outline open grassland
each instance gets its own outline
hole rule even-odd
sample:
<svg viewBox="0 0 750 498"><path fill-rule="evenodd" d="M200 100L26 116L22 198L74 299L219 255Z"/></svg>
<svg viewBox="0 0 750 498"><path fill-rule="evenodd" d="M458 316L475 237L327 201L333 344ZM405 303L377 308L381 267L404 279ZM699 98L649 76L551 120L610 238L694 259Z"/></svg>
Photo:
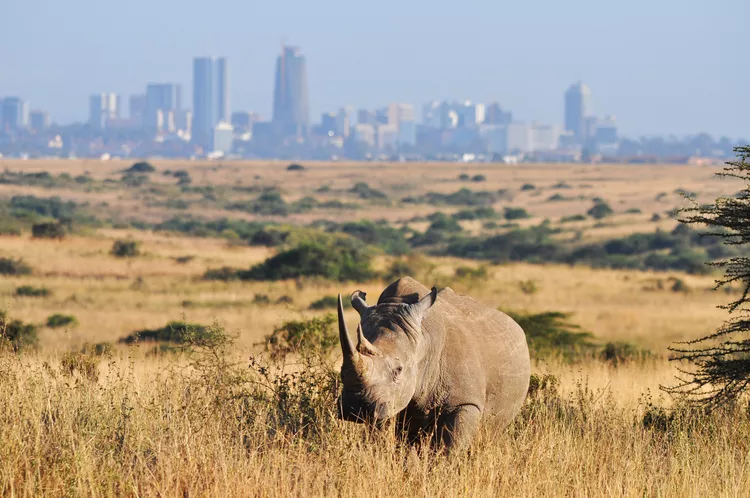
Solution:
<svg viewBox="0 0 750 498"><path fill-rule="evenodd" d="M687 203L676 191L693 192L699 203L736 192L742 185L713 178L716 168L665 166L495 165L306 163L304 172L286 171L286 163L205 163L157 161L149 182L138 187L123 186L120 172L131 163L87 161L5 161L0 166L12 171L49 172L56 180L45 186L0 181L0 201L21 194L75 200L109 221L100 226L82 224L60 240L32 238L30 234L0 235L0 258L23 259L31 273L0 276L0 306L13 318L38 327L39 347L16 353L0 350L0 496L748 496L750 492L750 410L744 405L705 415L661 394L658 386L672 383L677 367L668 361L667 345L697 337L719 326L726 313L715 307L737 297L738 289L714 292L714 275L591 268L583 265L480 261L432 255L413 259L381 251L374 256L373 269L382 273L398 261L409 261L416 277L428 285L449 286L490 306L517 313L564 312L598 343L626 342L651 353L646 357L615 363L594 355L572 360L552 355L533 359L533 370L543 384L531 394L521 415L508 429L485 427L468 455L450 459L404 449L388 431L376 432L334 419L337 353L305 363L293 354L284 367L262 357L260 367L247 359L264 351L258 344L285 322L324 316L333 309L310 309L321 298L362 289L373 303L388 281L383 276L349 283L309 277L276 281L204 280L205 271L221 267L250 268L285 248L254 244L227 233L194 236L115 225L127 221L159 222L178 216L276 221L300 226L319 220L387 219L392 227L408 224L424 231L429 221L408 221L438 211L452 213L466 206L402 202L404 198L459 191L508 191L493 200L491 207L524 207L532 216L517 223L530 226L547 219L567 228L554 236L596 241L677 225L666 213ZM211 326L216 336L193 347L161 350L146 342L124 344L117 341L137 331L160 328L175 320ZM263 188L275 186L290 203L310 195L319 200L356 204L357 208L319 208L277 216L225 208L254 197ZM615 210L611 217L562 223L561 218L586 213L598 196ZM116 240L138 241L141 254L127 259L110 253ZM189 189L179 189L162 171L186 170L192 179ZM360 181L386 196L367 200L348 191ZM464 230L478 235L490 230L476 220L461 220ZM75 322L59 327L46 326L53 314L75 317ZM61 173L74 178L89 171L90 181L59 182ZM108 343L105 355L91 354L90 345ZM46 289L45 295L18 295L23 288ZM462 174L485 176L485 181L459 181ZM352 325L356 315L349 308L347 318ZM565 199L548 201L556 193Z"/></svg>

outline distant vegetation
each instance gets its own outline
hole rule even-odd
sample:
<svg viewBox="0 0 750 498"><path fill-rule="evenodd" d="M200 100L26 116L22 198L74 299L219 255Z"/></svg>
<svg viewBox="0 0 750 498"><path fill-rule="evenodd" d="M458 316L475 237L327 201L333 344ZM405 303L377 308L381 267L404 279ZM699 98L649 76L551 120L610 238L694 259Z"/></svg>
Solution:
<svg viewBox="0 0 750 498"><path fill-rule="evenodd" d="M122 258L129 257L137 257L140 253L139 242L134 240L129 240L117 239L113 244L111 251L110 251L113 256Z"/></svg>
<svg viewBox="0 0 750 498"><path fill-rule="evenodd" d="M58 314L53 314L48 317L46 321L46 326L52 328L68 327L76 325L78 322L76 318L72 315Z"/></svg>
<svg viewBox="0 0 750 498"><path fill-rule="evenodd" d="M36 347L38 342L37 331L37 327L32 324L25 323L17 319L11 319L8 315L6 311L0 310L0 348L4 347L10 347L14 352Z"/></svg>
<svg viewBox="0 0 750 498"><path fill-rule="evenodd" d="M0 275L26 275L31 274L32 268L20 258L16 259L3 257L0 257Z"/></svg>
<svg viewBox="0 0 750 498"><path fill-rule="evenodd" d="M14 294L20 297L47 297L51 295L51 291L49 289L36 287L29 285L24 285L16 288Z"/></svg>

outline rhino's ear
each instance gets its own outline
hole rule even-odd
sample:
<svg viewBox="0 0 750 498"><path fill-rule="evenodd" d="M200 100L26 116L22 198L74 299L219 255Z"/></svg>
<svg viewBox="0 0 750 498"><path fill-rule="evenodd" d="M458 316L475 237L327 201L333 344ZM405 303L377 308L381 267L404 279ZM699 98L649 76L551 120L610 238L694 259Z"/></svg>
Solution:
<svg viewBox="0 0 750 498"><path fill-rule="evenodd" d="M360 290L353 292L350 299L353 308L362 316L363 314L369 307L365 301L366 297L366 293Z"/></svg>
<svg viewBox="0 0 750 498"><path fill-rule="evenodd" d="M438 291L436 287L433 287L428 295L421 299L416 303L412 304L412 312L414 316L417 320L421 322L428 310L433 306L437 299Z"/></svg>

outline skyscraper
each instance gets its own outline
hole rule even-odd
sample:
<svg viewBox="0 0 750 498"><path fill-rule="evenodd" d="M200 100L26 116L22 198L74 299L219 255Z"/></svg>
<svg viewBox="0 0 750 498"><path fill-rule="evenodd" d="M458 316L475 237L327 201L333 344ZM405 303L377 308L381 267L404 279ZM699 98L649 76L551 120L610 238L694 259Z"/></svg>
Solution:
<svg viewBox="0 0 750 498"><path fill-rule="evenodd" d="M106 128L109 119L115 119L119 118L120 99L118 95L114 93L103 93L90 96L90 102L89 125L96 129L102 129Z"/></svg>
<svg viewBox="0 0 750 498"><path fill-rule="evenodd" d="M193 73L193 99L192 138L193 142L207 150L211 149L213 145L213 130L217 123L229 120L228 64L226 58L206 57L194 58Z"/></svg>
<svg viewBox="0 0 750 498"><path fill-rule="evenodd" d="M273 121L276 125L278 130L285 135L305 135L309 122L309 109L306 66L306 61L299 48L295 47L284 46L281 53L277 59L274 94L273 115Z"/></svg>
<svg viewBox="0 0 750 498"><path fill-rule="evenodd" d="M6 97L1 101L0 112L0 131L14 131L26 128L28 125L28 103L17 97Z"/></svg>
<svg viewBox="0 0 750 498"><path fill-rule="evenodd" d="M146 93L145 114L143 120L144 127L150 132L154 132L161 131L166 128L164 124L167 120L167 116L172 113L181 109L181 86L177 84L170 84L147 84Z"/></svg>
<svg viewBox="0 0 750 498"><path fill-rule="evenodd" d="M572 133L576 143L583 144L586 138L585 119L589 112L590 90L586 85L579 81L569 87L564 96L564 116L565 130Z"/></svg>
<svg viewBox="0 0 750 498"><path fill-rule="evenodd" d="M45 111L38 110L30 111L30 128L36 131L41 131L47 129L50 125L50 120L49 113Z"/></svg>

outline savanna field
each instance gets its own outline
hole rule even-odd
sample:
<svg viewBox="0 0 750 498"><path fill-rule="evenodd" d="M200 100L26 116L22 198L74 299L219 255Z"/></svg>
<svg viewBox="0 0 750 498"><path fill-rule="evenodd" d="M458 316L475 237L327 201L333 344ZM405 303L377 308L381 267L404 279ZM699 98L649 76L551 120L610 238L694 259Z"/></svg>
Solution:
<svg viewBox="0 0 750 498"><path fill-rule="evenodd" d="M740 287L713 290L718 271L703 263L739 254L680 222L675 210L733 195L746 186L739 181L715 176L721 166L628 165L323 163L155 161L134 166L132 161L0 161L0 291L4 340L0 355L0 495L11 496L750 496L750 412L746 404L704 414L659 389L674 384L680 363L670 360L669 345L707 335L727 317L719 306L740 296ZM532 357L532 387L522 412L508 428L483 427L469 454L448 458L403 447L392 434L335 419L340 354L335 318L335 296L362 289L373 303L386 285L403 275L471 296L514 317L526 330ZM347 306L350 328L358 314Z"/></svg>

